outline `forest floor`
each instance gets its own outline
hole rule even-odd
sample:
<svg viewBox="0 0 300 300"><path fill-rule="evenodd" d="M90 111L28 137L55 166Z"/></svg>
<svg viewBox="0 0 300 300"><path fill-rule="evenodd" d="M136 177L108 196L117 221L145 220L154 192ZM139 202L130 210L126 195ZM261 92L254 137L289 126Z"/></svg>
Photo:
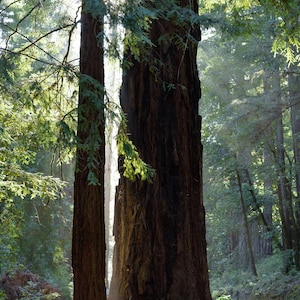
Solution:
<svg viewBox="0 0 300 300"><path fill-rule="evenodd" d="M13 274L6 274L0 278L0 300L7 300L5 299L13 300L17 299L30 300L36 299L45 300L56 300L63 299L60 290L41 278L39 275L32 273L28 271L17 271Z"/></svg>
<svg viewBox="0 0 300 300"><path fill-rule="evenodd" d="M257 270L258 276L256 277L247 272L227 267L224 272L216 274L212 274L211 279L211 286L212 296L214 300L300 300L300 272L292 271L287 274L283 273L280 267L281 264L280 257L273 256L257 265Z"/></svg>
<svg viewBox="0 0 300 300"><path fill-rule="evenodd" d="M246 284L241 290L233 290L232 294L231 299L242 300L300 300L300 274L296 274L291 276L281 276L277 278L273 281L268 283L268 282L263 283L258 280L257 283L250 283Z"/></svg>
<svg viewBox="0 0 300 300"><path fill-rule="evenodd" d="M272 259L269 265L263 264L258 267L258 276L254 277L248 272L241 271L228 268L221 274L212 276L211 281L211 288L213 300L300 300L300 272L295 271L284 275L281 271L270 267L277 262ZM36 299L43 300L59 300L63 299L60 289L47 282L38 275L27 271L17 271L13 274L6 274L0 278L0 300L13 300L17 299L30 300Z"/></svg>

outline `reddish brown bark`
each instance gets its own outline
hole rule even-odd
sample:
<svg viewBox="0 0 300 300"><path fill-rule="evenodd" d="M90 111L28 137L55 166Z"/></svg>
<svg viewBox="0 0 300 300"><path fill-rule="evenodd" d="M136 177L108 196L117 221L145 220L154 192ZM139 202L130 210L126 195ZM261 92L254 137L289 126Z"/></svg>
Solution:
<svg viewBox="0 0 300 300"><path fill-rule="evenodd" d="M87 88L95 91L95 86L82 85L81 82L80 89L79 104L78 131L77 133L79 142L77 152L77 157L74 190L74 219L73 224L72 259L74 278L74 300L99 300L106 299L105 286L104 280L105 276L105 237L104 214L104 118L102 110L97 109L99 103L103 103L103 97L96 100L86 96L85 92ZM81 25L82 29L81 38L80 69L81 73L89 76L103 85L104 78L103 65L103 51L100 43L96 36L102 30L101 23L84 10L84 5L81 20ZM88 177L90 170L94 173L100 183L97 185L90 184ZM88 167L90 160L93 156L95 167Z"/></svg>
<svg viewBox="0 0 300 300"><path fill-rule="evenodd" d="M109 299L117 300L190 299L211 299L209 288L206 254L205 225L202 192L202 148L200 140L200 118L198 114L198 102L200 95L200 87L196 65L197 44L185 39L188 33L199 39L200 33L188 26L177 27L170 21L159 19L153 21L150 33L151 40L156 46L150 49L150 55L142 61L137 61L130 57L126 58L133 63L131 68L125 72L121 95L121 103L127 115L130 137L137 147L143 160L155 168L156 172L153 184L138 181L132 182L121 176L117 194L114 231L116 239L113 276ZM176 46L176 34L184 40L181 48ZM191 1L181 1L182 6L189 5ZM193 9L197 11L197 1L192 1L194 5ZM159 38L164 35L163 41L159 43Z"/></svg>

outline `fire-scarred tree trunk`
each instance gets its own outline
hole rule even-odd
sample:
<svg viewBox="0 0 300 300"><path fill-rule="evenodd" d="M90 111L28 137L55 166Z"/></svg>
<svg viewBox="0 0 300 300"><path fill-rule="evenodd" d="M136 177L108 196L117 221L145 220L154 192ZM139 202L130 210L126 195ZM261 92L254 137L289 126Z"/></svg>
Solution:
<svg viewBox="0 0 300 300"><path fill-rule="evenodd" d="M80 70L81 75L80 80L78 115L78 127L77 131L78 143L74 191L74 219L73 224L72 259L74 278L74 300L101 300L106 299L105 286L105 243L104 212L104 136L103 91L104 74L103 69L103 51L101 42L97 36L102 29L102 22L100 18L91 15L85 5L85 0L83 3L81 21L81 37Z"/></svg>
<svg viewBox="0 0 300 300"><path fill-rule="evenodd" d="M211 299L209 287L206 253L205 226L202 192L202 148L200 138L200 118L198 114L198 102L200 95L200 87L196 63L197 44L187 39L190 34L199 41L201 32L191 26L177 26L170 20L160 18L153 21L150 30L150 38L154 45L147 58L137 61L130 55L128 59L133 65L125 71L121 93L121 104L128 118L128 128L130 137L137 147L143 160L151 165L157 171L152 183L138 181L132 182L121 176L116 199L114 232L116 242L114 254L113 275L109 299L118 300L190 299ZM189 7L197 13L197 1L180 1L182 7ZM179 41L178 37L182 38L180 48L178 45Z"/></svg>

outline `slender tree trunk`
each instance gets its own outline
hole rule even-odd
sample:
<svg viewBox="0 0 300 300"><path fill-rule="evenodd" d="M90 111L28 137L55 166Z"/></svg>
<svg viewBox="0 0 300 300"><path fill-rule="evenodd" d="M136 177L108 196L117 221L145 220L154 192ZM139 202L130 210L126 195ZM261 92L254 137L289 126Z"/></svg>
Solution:
<svg viewBox="0 0 300 300"><path fill-rule="evenodd" d="M96 37L102 29L102 21L93 17L87 10L83 1L81 21L81 41L80 64L81 79L80 81L78 115L78 128L77 130L78 142L74 191L74 215L73 224L72 259L74 278L74 300L106 300L105 284L104 280L105 276L105 238L104 215L104 148L105 150L104 135L103 89L99 88L104 83L103 60L103 52L101 43ZM83 77L86 75L90 77Z"/></svg>
<svg viewBox="0 0 300 300"><path fill-rule="evenodd" d="M251 196L253 209L257 212L258 216L262 222L264 231L268 234L269 238L268 239L268 243L269 243L268 247L272 249L272 235L273 237L272 231L272 204L271 200L267 199L263 206L265 207L264 211L262 210L256 197L254 185L249 172L248 169L244 169L245 179L247 182L249 186L249 192ZM279 241L274 237L273 236L275 243L276 241L277 248L282 249L282 247ZM271 202L271 205L267 202ZM268 214L265 213L267 210ZM270 251L269 256L271 253Z"/></svg>
<svg viewBox="0 0 300 300"><path fill-rule="evenodd" d="M262 254L263 258L264 257L271 255L273 251L272 242L273 237L274 239L273 226L273 221L272 217L273 207L273 197L271 194L272 188L273 190L272 183L272 177L270 176L266 176L264 182L264 207L263 214L265 219L268 226L264 226L263 231ZM264 164L267 169L272 165L272 157L268 146L264 146Z"/></svg>
<svg viewBox="0 0 300 300"><path fill-rule="evenodd" d="M197 29L186 26L176 26L170 21L163 18L153 21L150 30L150 37L155 46L149 50L151 54L146 60L137 61L132 57L128 58L132 65L125 73L121 94L121 104L128 118L128 127L131 139L137 147L143 160L156 169L156 175L152 184L138 181L132 182L121 176L117 194L114 232L116 242L114 256L114 269L109 300L148 300L161 299L192 300L211 299L209 288L206 252L205 227L202 187L202 149L200 141L200 118L198 114L198 102L200 95L200 88L196 63L197 44L187 40L188 33L199 39L200 34ZM197 13L197 1L181 1L181 6L189 6ZM184 40L183 48L175 47L176 34Z"/></svg>
<svg viewBox="0 0 300 300"><path fill-rule="evenodd" d="M286 174L285 154L284 143L282 108L281 99L281 88L279 70L278 64L276 64L271 76L272 90L271 99L275 105L275 115L276 119L275 121L276 143L276 149L275 158L277 163L278 177L278 189L279 209L282 225L282 231L283 249L288 250L284 256L284 267L287 272L289 270L293 262L291 249L292 251L295 245L294 241L296 236L295 231L296 230L293 210L292 199L291 186Z"/></svg>
<svg viewBox="0 0 300 300"><path fill-rule="evenodd" d="M295 216L296 220L295 224L296 228L295 232L296 236L295 241L295 261L296 269L299 270L300 268L300 247L299 243L300 237L300 191L300 87L299 89L300 82L299 67L291 66L288 78L289 87L289 91L291 111L291 120L293 140L293 146L295 166L296 195L295 206Z"/></svg>
<svg viewBox="0 0 300 300"><path fill-rule="evenodd" d="M106 261L105 267L105 271L106 285L109 286L109 271L110 265L109 265L111 253L109 245L110 243L110 234L109 234L111 229L110 226L110 204L111 198L112 184L112 168L111 170L112 162L112 151L110 141L105 145L105 168L104 187L105 185L104 197L105 201L104 202L104 210L105 232L105 240L106 248L105 263Z"/></svg>
<svg viewBox="0 0 300 300"><path fill-rule="evenodd" d="M240 197L240 201L242 210L242 214L243 218L244 226L246 236L247 244L249 256L249 262L251 271L254 276L257 276L257 274L254 257L253 251L249 226L247 215L247 213L245 205L243 192L242 185L242 181L241 177L240 170L236 169L237 180L239 189Z"/></svg>

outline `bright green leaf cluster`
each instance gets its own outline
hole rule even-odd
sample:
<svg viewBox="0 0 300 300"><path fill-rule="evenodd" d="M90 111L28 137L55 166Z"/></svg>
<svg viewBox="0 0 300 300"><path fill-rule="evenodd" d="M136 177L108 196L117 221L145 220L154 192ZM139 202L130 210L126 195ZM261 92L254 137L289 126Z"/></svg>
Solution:
<svg viewBox="0 0 300 300"><path fill-rule="evenodd" d="M147 164L140 158L137 150L133 143L129 139L127 135L123 134L119 134L117 139L118 145L118 154L124 157L123 167L124 171L123 175L127 178L133 181L137 179L146 180L151 183L152 179L155 175L155 170L151 166Z"/></svg>
<svg viewBox="0 0 300 300"><path fill-rule="evenodd" d="M123 175L127 178L133 181L137 179L146 180L151 183L153 178L155 175L155 170L148 164L143 161L140 157L137 149L126 133L126 120L124 116L123 117L121 123L119 127L119 132L117 138L118 151L118 155L123 157L123 171L124 169Z"/></svg>

